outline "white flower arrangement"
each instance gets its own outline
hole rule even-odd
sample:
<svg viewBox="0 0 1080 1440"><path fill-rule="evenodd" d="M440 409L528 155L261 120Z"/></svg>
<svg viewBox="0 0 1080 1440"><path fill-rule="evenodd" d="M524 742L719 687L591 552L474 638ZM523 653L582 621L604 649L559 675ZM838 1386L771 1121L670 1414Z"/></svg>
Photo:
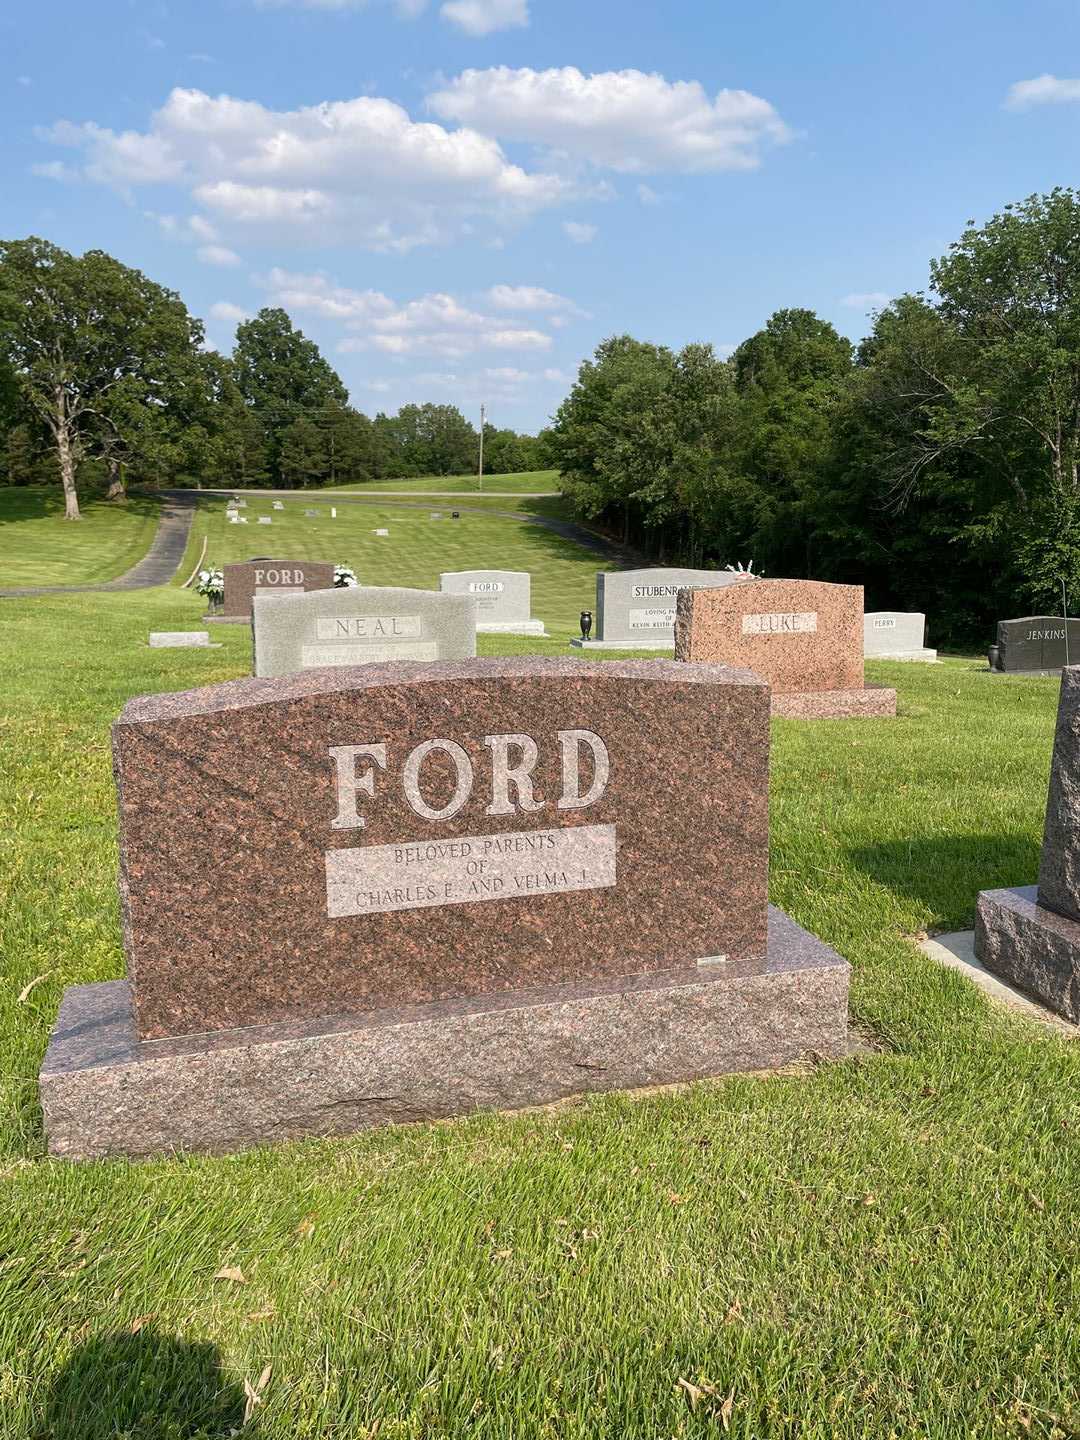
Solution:
<svg viewBox="0 0 1080 1440"><path fill-rule="evenodd" d="M210 567L199 571L195 591L206 598L210 604L219 604L223 601L224 591L224 581L222 569Z"/></svg>
<svg viewBox="0 0 1080 1440"><path fill-rule="evenodd" d="M730 564L725 565L725 571L741 575L747 578L764 578L763 573L753 572L753 559L744 567L740 561L734 565Z"/></svg>
<svg viewBox="0 0 1080 1440"><path fill-rule="evenodd" d="M355 572L350 567L337 563L334 570L334 587L339 588L346 588L358 586L359 582Z"/></svg>

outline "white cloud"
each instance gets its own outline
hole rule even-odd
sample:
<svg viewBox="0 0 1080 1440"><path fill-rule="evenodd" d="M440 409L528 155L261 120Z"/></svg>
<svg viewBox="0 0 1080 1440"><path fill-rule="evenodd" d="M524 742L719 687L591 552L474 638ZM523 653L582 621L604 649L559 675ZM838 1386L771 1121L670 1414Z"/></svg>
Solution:
<svg viewBox="0 0 1080 1440"><path fill-rule="evenodd" d="M585 315L578 306L568 298L538 286L497 284L486 291L486 302L498 310L547 312L562 315Z"/></svg>
<svg viewBox="0 0 1080 1440"><path fill-rule="evenodd" d="M1007 109L1024 110L1042 104L1065 103L1080 101L1080 79L1060 79L1050 74L1044 74L1036 78L1017 82L1010 86L1004 104Z"/></svg>
<svg viewBox="0 0 1080 1440"><path fill-rule="evenodd" d="M196 252L198 259L204 263L216 266L225 267L238 266L241 262L241 257L234 251L228 247L216 244L209 244L198 247Z"/></svg>
<svg viewBox="0 0 1080 1440"><path fill-rule="evenodd" d="M128 194L140 185L173 185L188 193L229 241L288 242L317 245L346 243L379 251L404 251L466 233L471 220L506 224L583 193L580 183L511 162L495 140L474 130L413 121L405 109L389 100L366 96L279 112L255 102L178 87L152 116L147 130L118 132L90 123L60 121L39 137L82 154L78 171L56 169L52 178L70 179L73 173Z"/></svg>
<svg viewBox="0 0 1080 1440"><path fill-rule="evenodd" d="M351 334L338 343L337 350L343 354L374 350L393 357L422 356L461 358L485 350L541 351L552 347L552 335L533 327L506 325L506 319L476 310L446 292L432 292L402 304L375 290L359 291L335 284L322 273L306 274L275 269L262 281L273 302L292 313L311 313L341 323Z"/></svg>
<svg viewBox="0 0 1080 1440"><path fill-rule="evenodd" d="M721 90L712 100L698 81L669 81L660 74L630 70L585 75L574 66L540 71L502 67L467 70L427 98L429 107L443 119L457 121L504 140L533 142L618 172L636 173L746 170L758 165L763 148L789 140L792 134L769 102L744 90Z"/></svg>
<svg viewBox="0 0 1080 1440"><path fill-rule="evenodd" d="M234 324L238 324L249 318L249 313L239 306L231 302L219 301L211 305L209 312L211 318L218 321Z"/></svg>
<svg viewBox="0 0 1080 1440"><path fill-rule="evenodd" d="M872 292L853 292L843 297L840 302L843 306L862 311L880 310L889 304L892 297L885 292L876 291Z"/></svg>
<svg viewBox="0 0 1080 1440"><path fill-rule="evenodd" d="M640 203L647 206L658 206L661 202L661 196L647 184L643 183L639 183L636 188L637 197Z"/></svg>
<svg viewBox="0 0 1080 1440"><path fill-rule="evenodd" d="M526 26L529 22L529 16L527 0L446 0L439 9L442 16L473 36L482 37L502 29Z"/></svg>
<svg viewBox="0 0 1080 1440"><path fill-rule="evenodd" d="M592 242L598 233L597 228L594 224L569 220L563 222L562 228L567 236L576 244L587 244Z"/></svg>

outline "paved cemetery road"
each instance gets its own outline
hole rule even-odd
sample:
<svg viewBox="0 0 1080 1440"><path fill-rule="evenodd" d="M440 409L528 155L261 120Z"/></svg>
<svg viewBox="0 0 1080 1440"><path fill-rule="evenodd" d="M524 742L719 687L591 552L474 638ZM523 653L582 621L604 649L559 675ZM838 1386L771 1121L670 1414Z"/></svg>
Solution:
<svg viewBox="0 0 1080 1440"><path fill-rule="evenodd" d="M0 598L100 591L125 591L165 585L173 578L183 558L198 499L198 491L162 491L164 501L156 535L146 555L131 569L109 581L90 585L46 586L12 589L0 589Z"/></svg>
<svg viewBox="0 0 1080 1440"><path fill-rule="evenodd" d="M543 528L619 565L636 567L648 563L641 553L613 541L574 522L511 510L492 509L457 503L450 507L462 513L504 518ZM210 490L204 489L197 493L216 497L238 495L250 498L288 499L311 506L317 503L323 506L364 505L380 508L431 510L430 495L418 498L410 491L408 499L386 494L378 498L331 493L326 491L310 492L291 490ZM165 496L179 496L193 492L163 491ZM518 495L511 497L519 500L530 497Z"/></svg>

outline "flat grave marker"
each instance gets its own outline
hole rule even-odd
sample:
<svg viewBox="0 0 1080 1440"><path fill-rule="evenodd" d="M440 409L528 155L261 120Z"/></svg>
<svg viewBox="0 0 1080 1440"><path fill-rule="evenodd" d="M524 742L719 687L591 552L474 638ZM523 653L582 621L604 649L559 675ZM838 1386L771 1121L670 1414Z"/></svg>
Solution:
<svg viewBox="0 0 1080 1440"><path fill-rule="evenodd" d="M150 632L148 642L149 648L221 648L217 644L211 645L208 631L184 631L180 632Z"/></svg>

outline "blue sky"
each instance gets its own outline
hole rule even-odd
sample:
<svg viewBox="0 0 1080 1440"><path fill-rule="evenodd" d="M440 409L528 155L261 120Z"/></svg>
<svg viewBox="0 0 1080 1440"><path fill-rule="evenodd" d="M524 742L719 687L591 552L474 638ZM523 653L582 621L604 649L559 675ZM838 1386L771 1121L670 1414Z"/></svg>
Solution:
<svg viewBox="0 0 1080 1440"><path fill-rule="evenodd" d="M0 235L40 234L73 251L102 247L181 293L219 350L230 349L237 315L282 303L339 369L358 407L370 413L414 400L453 401L472 416L483 399L494 422L534 430L556 409L581 361L605 335L622 332L676 347L696 339L731 348L782 306L808 305L856 340L882 298L925 286L929 258L941 254L970 218L983 219L1011 200L1077 179L1080 77L1080 9L1073 3L726 4L719 0L241 0L10 0L0 17Z"/></svg>

